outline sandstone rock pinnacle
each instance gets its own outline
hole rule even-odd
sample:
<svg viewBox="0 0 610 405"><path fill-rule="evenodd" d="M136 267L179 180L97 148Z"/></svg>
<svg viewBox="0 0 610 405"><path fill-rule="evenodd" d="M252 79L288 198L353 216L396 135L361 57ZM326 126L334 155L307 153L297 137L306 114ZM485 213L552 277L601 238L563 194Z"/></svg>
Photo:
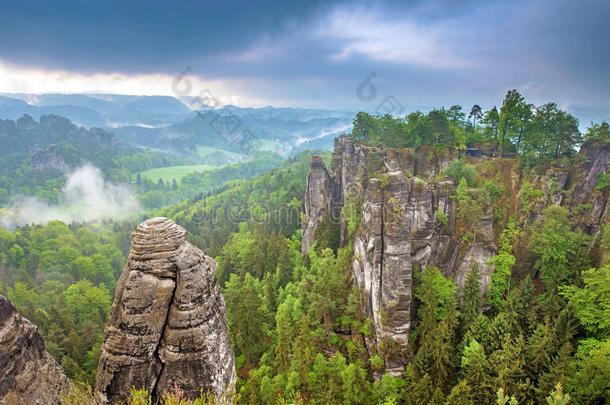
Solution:
<svg viewBox="0 0 610 405"><path fill-rule="evenodd" d="M201 391L220 394L236 382L233 352L230 343L225 304L215 274L216 262L186 240L186 231L167 218L154 218L143 222L132 232L132 247L123 273L117 284L114 301L101 348L96 388L111 403L125 400L131 387L146 388L155 400L176 386L190 399L198 397Z"/></svg>

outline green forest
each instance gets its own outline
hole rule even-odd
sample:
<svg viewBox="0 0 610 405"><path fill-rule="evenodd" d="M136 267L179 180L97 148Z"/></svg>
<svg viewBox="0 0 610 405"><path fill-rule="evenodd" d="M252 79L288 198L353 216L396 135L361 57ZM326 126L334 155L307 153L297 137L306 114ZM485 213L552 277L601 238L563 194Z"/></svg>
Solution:
<svg viewBox="0 0 610 405"><path fill-rule="evenodd" d="M482 297L479 270L474 266L460 296L455 281L445 277L435 266L420 270L415 290L418 312L409 342L409 364L401 377L383 373L385 361L378 355L369 356L366 340L371 331L371 320L362 315L359 294L351 275L352 244L339 248L331 226L316 233L316 244L305 257L300 254L300 226L273 220L284 204L304 193L304 177L293 179L296 195L267 194L266 181L244 191L240 205L246 213L238 229L214 234L213 241L221 240L222 249L208 238L220 228L197 224L193 217L205 217L222 193L197 206L192 200L162 213L188 228L195 241L213 251L219 264L217 275L223 285L238 368L240 402L251 404L295 403L396 404L506 404L551 403L600 404L610 401L610 337L606 319L610 313L610 225L606 224L600 240L594 240L576 226L590 207L584 206L571 212L559 205L543 209L539 219L530 222L530 213L543 204L544 193L528 182L528 178L554 165L578 165L577 147L586 141L610 143L608 124L593 125L581 136L576 120L552 103L535 108L514 91L509 91L500 110L477 111L467 119L460 106L396 118L358 113L350 136L351 141L398 148L415 148L433 143L438 154L449 148L458 150L476 146L485 147L504 159L472 165L459 158L452 161L443 173L457 184L454 197L458 205L458 225L464 229L464 238L474 237L468 229L485 208L495 207L495 221L505 229L498 236L499 253L489 261L495 269L488 294ZM523 178L516 216L508 217L501 206L507 200L500 167L515 161ZM255 220L260 201L271 201L270 218L266 221ZM346 218L351 238L359 226L360 217ZM609 192L604 178L599 178L598 191ZM517 263L517 256L527 258L529 263ZM383 351L392 351L391 341ZM495 121L488 118L495 113L499 115ZM231 226L221 223L220 229Z"/></svg>
<svg viewBox="0 0 610 405"><path fill-rule="evenodd" d="M0 133L3 140L10 146L0 151L0 206L9 206L15 197L32 196L47 204L59 204L63 187L70 172L85 164L90 164L102 170L104 180L116 184L129 184L133 190L144 209L158 209L164 206L177 203L197 194L210 191L227 181L247 178L279 166L283 158L274 153L261 151L253 153L244 164L221 165L212 154L183 156L130 146L117 140L113 133L97 128L87 129L76 125L66 118L54 115L43 115L38 122L27 114L17 120L0 120ZM141 176L140 172L155 168L164 168L186 165L197 165L202 163L211 164L210 170L199 170L171 182L158 178L154 180Z"/></svg>
<svg viewBox="0 0 610 405"><path fill-rule="evenodd" d="M610 140L610 130L607 123L591 124L585 134L580 134L578 121L574 116L559 108L556 103L551 102L538 106L528 103L518 91L513 89L507 92L500 108L495 106L485 111L477 104L473 105L469 111L458 105L430 110L427 114L417 111L396 119L390 115L376 116L363 112L358 113L354 119L352 133L348 136L351 140L397 148L412 148L427 145L464 149L468 146L483 145L487 142L493 142L499 156L518 156L525 164L547 163L560 158L575 155L577 147L590 138L606 141Z"/></svg>
<svg viewBox="0 0 610 405"><path fill-rule="evenodd" d="M593 124L582 134L577 120L554 103L532 106L515 90L510 90L499 107L484 111L476 104L468 111L458 105L396 117L357 113L348 139L355 143L392 149L431 148L435 157L477 149L494 158L480 162L455 157L434 181L452 180L457 208L457 227L465 243L476 237L475 221L484 211L492 209L498 252L488 263L495 269L488 293L482 296L480 270L473 265L462 290L435 266L414 270L416 311L407 349L407 367L399 377L386 372L383 357L369 352L366 341L372 332L371 320L362 313L360 295L352 274L353 240L361 222L358 209L344 218L348 240L341 247L337 225L327 222L317 230L314 248L301 255L301 231L304 218L304 199L311 156L320 155L329 165L331 153L306 151L286 160L268 152L255 155L249 162L186 176L172 184L144 179L134 174L145 169L185 163L161 153L111 146L96 149L85 159L99 165L110 180L132 182L143 204L158 216L169 217L188 231L188 240L218 261L217 275L227 306L229 327L236 358L238 403L248 404L558 404L610 404L610 224L604 224L600 237L592 237L580 224L591 207L584 204L573 210L551 203L533 181L551 167L575 167L583 162L577 150L587 141L606 147L610 142L608 123ZM44 225L23 226L10 231L0 227L0 293L7 296L24 316L37 325L49 352L74 381L94 385L102 334L112 303L115 286L125 263L134 222L71 223L52 221ZM34 194L52 203L63 183L61 170L36 171L18 152L0 156L3 175L0 179L0 203L17 193ZM0 124L43 135L42 125L62 125L58 132L70 134L70 140L54 140L70 167L77 165L70 152L81 156L79 136L84 131L58 118L47 118L39 123L25 119ZM519 172L520 193L512 196L508 191L505 167ZM600 175L596 190L608 199L610 176ZM397 349L390 340L380 348L388 356ZM383 188L383 176L371 169L368 178L380 177ZM437 221L446 224L447 218L438 213ZM142 400L135 391L132 404Z"/></svg>

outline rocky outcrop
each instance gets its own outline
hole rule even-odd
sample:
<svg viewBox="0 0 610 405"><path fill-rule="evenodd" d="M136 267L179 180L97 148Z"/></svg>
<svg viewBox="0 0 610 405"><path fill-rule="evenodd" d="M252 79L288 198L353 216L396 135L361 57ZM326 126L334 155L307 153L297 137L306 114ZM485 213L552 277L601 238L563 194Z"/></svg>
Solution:
<svg viewBox="0 0 610 405"><path fill-rule="evenodd" d="M336 188L334 180L329 174L323 161L319 156L312 156L310 166L305 197L305 209L307 220L303 227L302 238L302 253L306 254L309 249L313 246L314 241L315 231L320 223L327 214L334 215L336 204Z"/></svg>
<svg viewBox="0 0 610 405"><path fill-rule="evenodd" d="M455 276L457 284L463 284L465 276L474 262L483 266L489 255L479 255L482 242L473 244L461 261L457 259L461 244L453 236L455 213L455 205L451 197L453 186L451 182L431 183L415 177L409 178L401 170L383 175L382 180L376 178L370 179L363 197L361 224L354 238L354 259L352 263L354 276L362 295L361 303L364 313L372 319L375 330L373 339L369 339L369 349L379 348L381 341L387 348L389 339L406 351L412 320L415 314L413 303L414 274L431 265L437 266L449 277ZM404 356L387 356L381 351L386 364L386 371L400 376L404 365ZM446 224L439 222L437 213L440 209L449 220ZM492 242L490 249L495 249Z"/></svg>
<svg viewBox="0 0 610 405"><path fill-rule="evenodd" d="M66 170L68 169L68 165L62 157L59 152L57 145L52 144L43 149L39 150L33 153L31 157L31 163L33 168L38 170L47 169L53 169Z"/></svg>
<svg viewBox="0 0 610 405"><path fill-rule="evenodd" d="M451 159L456 157L455 151L434 149L429 147L414 149L390 149L355 144L343 137L336 140L329 174L320 159L313 162L308 181L306 199L307 222L304 228L303 239L304 252L312 245L316 228L329 209L357 209L361 222L354 236L348 235L345 222L341 224L341 246L346 247L352 238L353 245L352 275L361 293L361 306L364 314L372 320L374 332L367 340L368 350L378 352L384 358L387 371L399 376L402 371L405 358L394 353L386 356L380 348L396 344L404 351L407 347L408 336L415 313L413 302L414 275L430 265L438 266L447 277L453 277L460 289L475 262L481 267L483 290L489 285L491 269L485 262L496 253L491 215L486 215L479 226L479 237L466 245L455 233L456 207L453 197L455 185L450 181L434 179L444 170ZM332 217L341 218L340 213L335 211Z"/></svg>
<svg viewBox="0 0 610 405"><path fill-rule="evenodd" d="M580 154L583 158L584 175L572 174L573 179L572 182L574 186L571 196L570 207L573 208L587 204L591 205L588 215L583 218L580 225L580 229L589 234L594 234L600 231L600 224L605 224L609 222L608 191L597 190L600 175L609 173L610 157L610 143L604 143L597 140L591 139L582 146Z"/></svg>
<svg viewBox="0 0 610 405"><path fill-rule="evenodd" d="M7 298L0 296L0 404L60 404L62 396L69 387L70 383L60 367L45 349L43 340L37 330L36 326L21 316Z"/></svg>
<svg viewBox="0 0 610 405"><path fill-rule="evenodd" d="M236 382L233 351L230 344L225 305L215 274L216 263L201 251L186 241L186 230L166 218L153 218L140 224L132 234L132 247L123 273L117 285L114 301L101 348L96 388L111 403L125 400L131 386L147 388L155 401L166 391L171 391L177 385L189 399L198 397L201 391L211 391L219 395Z"/></svg>
<svg viewBox="0 0 610 405"><path fill-rule="evenodd" d="M359 288L362 311L371 319L374 329L366 339L369 352L378 352L385 361L387 371L399 376L403 369L408 337L415 314L413 291L417 273L431 265L438 267L447 278L452 278L461 293L467 277L475 264L479 267L482 295L488 292L493 268L486 262L497 253L496 241L509 217L517 218L522 227L541 218L544 209L552 204L567 206L571 211L576 228L591 235L599 235L603 225L608 223L608 191L597 189L599 175L608 173L610 160L610 144L593 140L586 142L570 167L564 167L559 163L549 168L534 170L524 177L515 158L499 159L489 145L481 145L462 152L465 158L477 166L481 176L501 182L502 195L496 203L503 207L482 206L482 215L473 222L466 218L457 220L456 186L452 180L439 177L450 161L458 156L457 151L426 146L415 149L393 149L355 144L342 136L336 139L330 173L319 158L312 162L306 197L307 222L304 228L303 248L313 245L316 228L331 208L333 218L360 217L360 222L355 234L349 234L345 220L341 224L341 248L353 243L352 267L354 279ZM525 213L520 205L520 187L527 181L533 189L540 190ZM525 249L516 246L517 263L516 272L531 271L533 264ZM339 211L356 209L356 215L348 214ZM392 345L391 355L383 352ZM396 343L401 350L394 350Z"/></svg>

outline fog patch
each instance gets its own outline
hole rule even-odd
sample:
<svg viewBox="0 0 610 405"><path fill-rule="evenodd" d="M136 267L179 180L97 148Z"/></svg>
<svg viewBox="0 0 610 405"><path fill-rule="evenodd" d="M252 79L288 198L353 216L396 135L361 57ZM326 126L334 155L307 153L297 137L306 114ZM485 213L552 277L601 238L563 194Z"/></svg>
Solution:
<svg viewBox="0 0 610 405"><path fill-rule="evenodd" d="M0 211L0 224L9 230L27 224L44 224L52 220L59 220L66 223L77 222L87 222L107 219L122 220L133 216L140 212L141 208L135 195L131 189L125 185L109 183L104 180L101 170L88 164L76 169L71 173L67 175L67 181L60 194L59 204L51 205L41 201L37 198L23 196L15 198L12 202L10 208Z"/></svg>

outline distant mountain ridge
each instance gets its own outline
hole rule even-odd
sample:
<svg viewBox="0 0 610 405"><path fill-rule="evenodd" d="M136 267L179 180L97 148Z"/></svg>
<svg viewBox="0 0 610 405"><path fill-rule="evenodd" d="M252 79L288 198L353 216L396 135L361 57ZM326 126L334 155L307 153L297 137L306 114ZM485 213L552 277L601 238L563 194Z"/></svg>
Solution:
<svg viewBox="0 0 610 405"><path fill-rule="evenodd" d="M65 116L80 125L90 127L94 126L111 128L126 125L132 125L161 126L170 124L181 120L190 113L190 109L175 98L166 96L137 96L94 94L43 94L39 95L29 94L6 94L0 94L0 118L7 119L17 119L26 113L37 119L44 115L52 114Z"/></svg>
<svg viewBox="0 0 610 405"><path fill-rule="evenodd" d="M135 146L168 150L180 154L197 154L197 146L211 146L247 154L252 150L243 151L243 145L237 145L235 139L246 131L257 139L256 150L268 150L285 155L293 154L307 147L331 149L333 138L351 127L353 112L313 109L265 107L261 108L244 108L232 105L228 105L215 109L192 111L190 105L200 105L188 99L181 100L170 96L142 96L107 94L16 94L0 93L0 119L17 120L26 114L37 120L46 115L57 115L66 117L76 124L90 128L99 127L114 132L117 139Z"/></svg>

